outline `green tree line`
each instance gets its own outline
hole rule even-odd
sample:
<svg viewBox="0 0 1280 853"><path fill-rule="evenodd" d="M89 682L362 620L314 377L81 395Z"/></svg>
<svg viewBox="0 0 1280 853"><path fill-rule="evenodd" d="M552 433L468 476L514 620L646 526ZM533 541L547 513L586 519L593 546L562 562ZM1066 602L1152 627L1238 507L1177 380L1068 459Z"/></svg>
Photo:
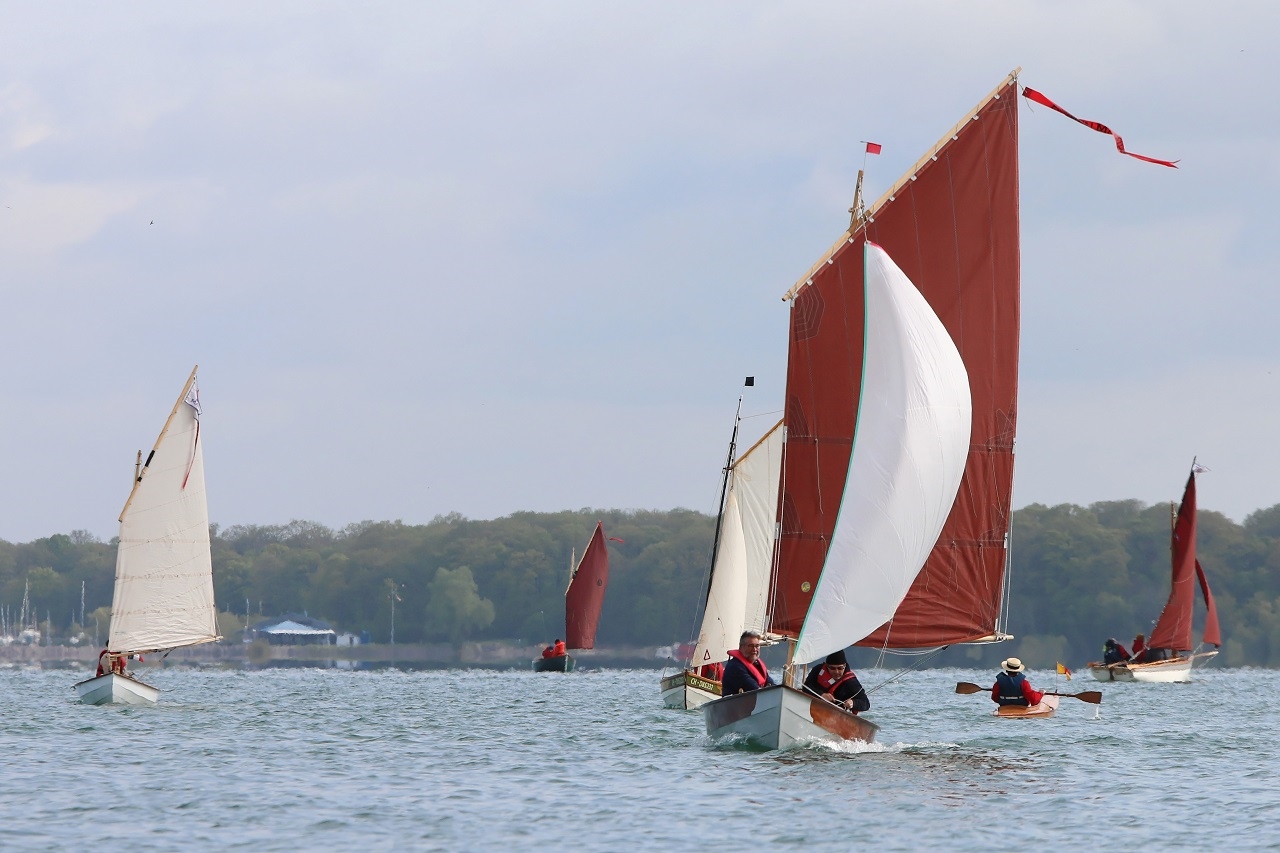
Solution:
<svg viewBox="0 0 1280 853"><path fill-rule="evenodd" d="M470 520L454 513L421 525L367 521L336 530L312 522L211 529L214 582L219 609L244 621L298 612L328 621L340 631L368 632L376 643L390 640L393 603L395 640L404 643L497 639L544 643L564 633L564 597L574 553L580 554L599 519L608 535L624 541L609 543L611 575L598 637L600 645L664 645L690 639L705 585L715 518L693 511L584 510L553 513L522 512L494 520ZM1102 640L1111 635L1127 643L1137 631L1149 632L1169 590L1170 506L1116 500L1083 507L1032 505L1013 513L1008 630L1018 637L1013 643L947 650L936 663L989 662L1017 653L1034 666L1051 666L1054 658L1074 667L1097 657ZM1253 512L1241 525L1212 510L1199 512L1199 554L1217 599L1223 630L1223 665L1280 666L1280 507ZM105 637L114 577L115 541L104 543L80 530L21 544L0 541L0 606L12 635L25 592L41 629L58 641L82 630ZM1197 604L1197 631L1204 612Z"/></svg>

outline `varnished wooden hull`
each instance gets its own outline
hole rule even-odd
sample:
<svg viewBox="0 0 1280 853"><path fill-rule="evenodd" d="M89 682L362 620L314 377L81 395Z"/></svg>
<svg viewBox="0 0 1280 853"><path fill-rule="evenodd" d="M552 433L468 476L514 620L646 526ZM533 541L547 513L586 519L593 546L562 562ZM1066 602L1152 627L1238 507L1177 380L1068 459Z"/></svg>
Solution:
<svg viewBox="0 0 1280 853"><path fill-rule="evenodd" d="M532 662L534 672L561 672L563 673L572 672L574 667L574 660L571 656L566 654L547 658L536 658Z"/></svg>
<svg viewBox="0 0 1280 853"><path fill-rule="evenodd" d="M820 698L785 686L771 686L758 690L720 698L703 706L703 710L707 733L714 738L737 736L766 749L784 749L810 741L835 742L846 740L874 741L878 727L875 723L843 710Z"/></svg>
<svg viewBox="0 0 1280 853"><path fill-rule="evenodd" d="M695 709L721 697L721 686L720 682L705 678L689 670L661 679L660 686L664 707L680 709Z"/></svg>
<svg viewBox="0 0 1280 853"><path fill-rule="evenodd" d="M1052 717L1058 708L1060 697L1045 695L1039 704L1032 706L1000 706L992 712L993 716L1002 719L1041 719Z"/></svg>

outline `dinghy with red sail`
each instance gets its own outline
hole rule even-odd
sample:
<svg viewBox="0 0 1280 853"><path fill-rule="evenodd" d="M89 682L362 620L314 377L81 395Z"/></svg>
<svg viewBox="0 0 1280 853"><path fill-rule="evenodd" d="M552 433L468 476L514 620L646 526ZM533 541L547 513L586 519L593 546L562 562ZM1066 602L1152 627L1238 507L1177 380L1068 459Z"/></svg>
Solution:
<svg viewBox="0 0 1280 853"><path fill-rule="evenodd" d="M565 596L565 652L535 659L532 666L536 672L571 672L574 666L574 659L566 650L593 649L609 576L609 559L602 522L599 522L581 558L574 567Z"/></svg>

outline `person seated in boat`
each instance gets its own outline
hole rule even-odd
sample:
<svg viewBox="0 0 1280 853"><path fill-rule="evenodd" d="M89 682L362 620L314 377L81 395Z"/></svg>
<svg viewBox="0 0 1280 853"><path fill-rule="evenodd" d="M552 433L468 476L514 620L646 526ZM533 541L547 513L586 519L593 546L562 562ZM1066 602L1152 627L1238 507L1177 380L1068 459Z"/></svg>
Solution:
<svg viewBox="0 0 1280 853"><path fill-rule="evenodd" d="M553 645L549 645L544 648L541 654L543 659L548 659L554 656Z"/></svg>
<svg viewBox="0 0 1280 853"><path fill-rule="evenodd" d="M97 669L95 677L99 677L110 672L116 674L125 675L126 664L124 656L112 654L109 650L103 649L99 656Z"/></svg>
<svg viewBox="0 0 1280 853"><path fill-rule="evenodd" d="M1142 662L1144 659L1144 652L1146 651L1145 636L1143 633L1138 633L1135 637L1132 643L1132 650L1129 659L1132 662Z"/></svg>
<svg viewBox="0 0 1280 853"><path fill-rule="evenodd" d="M738 693L752 691L775 684L769 676L766 665L760 658L762 639L761 633L748 629L741 635L739 649L728 651L729 659L726 665L722 682L722 695L726 696Z"/></svg>
<svg viewBox="0 0 1280 853"><path fill-rule="evenodd" d="M714 663L705 664L699 668L698 673L700 677L715 681L722 681L724 676L724 664L720 662L712 662Z"/></svg>
<svg viewBox="0 0 1280 853"><path fill-rule="evenodd" d="M1038 705L1042 700L1044 692L1034 690L1024 673L1025 668L1020 659L1011 657L1001 662L1002 672L998 673L991 693L992 700L1001 706L1011 705L1028 707Z"/></svg>
<svg viewBox="0 0 1280 853"><path fill-rule="evenodd" d="M552 650L552 656L555 657L565 656L567 654L566 645L564 641L558 638L557 638L554 643Z"/></svg>
<svg viewBox="0 0 1280 853"><path fill-rule="evenodd" d="M854 672L848 668L845 652L841 650L828 655L823 664L811 670L804 683L805 687L813 693L855 714L868 710L870 705L867 695Z"/></svg>
<svg viewBox="0 0 1280 853"><path fill-rule="evenodd" d="M1119 643L1113 638L1108 638L1104 645L1104 653L1103 660L1104 664L1110 665L1128 662L1129 656L1128 651Z"/></svg>

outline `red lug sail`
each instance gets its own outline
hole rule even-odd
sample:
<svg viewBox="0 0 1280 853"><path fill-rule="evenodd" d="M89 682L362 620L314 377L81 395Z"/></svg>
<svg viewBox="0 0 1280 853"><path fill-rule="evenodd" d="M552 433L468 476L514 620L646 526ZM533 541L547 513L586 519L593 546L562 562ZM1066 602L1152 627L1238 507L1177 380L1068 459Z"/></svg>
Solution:
<svg viewBox="0 0 1280 853"><path fill-rule="evenodd" d="M1017 79L1012 75L901 180L798 286L792 305L785 410L788 431L779 509L781 536L772 602L772 632L797 636L818 583L840 507L851 454L860 391L864 330L862 245L868 240L882 246L920 290L955 342L970 377L973 419L971 446L959 494L934 549L893 619L858 645L928 647L983 638L995 632L1002 593L1010 513L1018 370L1020 286Z"/></svg>
<svg viewBox="0 0 1280 853"><path fill-rule="evenodd" d="M607 548L601 521L597 527L575 570L566 593L566 646L570 649L592 649L607 586L609 569Z"/></svg>
<svg viewBox="0 0 1280 853"><path fill-rule="evenodd" d="M1195 475L1194 470L1188 479L1174 525L1172 536L1172 574L1170 594L1147 643L1149 647L1185 651L1192 650L1192 620L1197 562L1196 557L1196 498Z"/></svg>

